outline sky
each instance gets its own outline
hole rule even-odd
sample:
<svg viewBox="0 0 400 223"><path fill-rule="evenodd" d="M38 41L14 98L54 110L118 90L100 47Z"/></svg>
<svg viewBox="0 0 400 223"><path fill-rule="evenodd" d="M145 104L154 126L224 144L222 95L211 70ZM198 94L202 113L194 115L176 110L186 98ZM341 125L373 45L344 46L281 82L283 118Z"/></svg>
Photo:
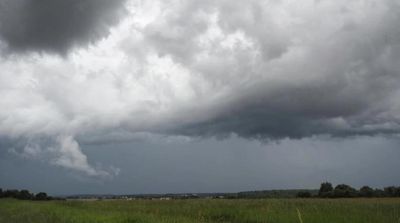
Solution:
<svg viewBox="0 0 400 223"><path fill-rule="evenodd" d="M302 1L278 0L203 0L152 0L0 0L0 188L22 188L54 194L105 193L119 194L130 193L229 192L261 189L318 188L320 182L346 183L357 187L367 185L378 187L400 184L399 170L400 96L400 3L395 0L306 0Z"/></svg>

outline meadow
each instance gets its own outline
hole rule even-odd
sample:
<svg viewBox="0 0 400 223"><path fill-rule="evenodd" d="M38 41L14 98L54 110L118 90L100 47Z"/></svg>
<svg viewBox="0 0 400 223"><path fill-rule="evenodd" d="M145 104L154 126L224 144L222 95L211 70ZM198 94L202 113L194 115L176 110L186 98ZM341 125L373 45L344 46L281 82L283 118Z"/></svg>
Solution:
<svg viewBox="0 0 400 223"><path fill-rule="evenodd" d="M0 199L0 223L195 223L199 222L266 223L395 223L400 223L400 198L356 198L354 199L255 199L251 200L239 199L230 200L218 199L170 200L134 200L130 201L120 200L85 201L23 201L11 199Z"/></svg>

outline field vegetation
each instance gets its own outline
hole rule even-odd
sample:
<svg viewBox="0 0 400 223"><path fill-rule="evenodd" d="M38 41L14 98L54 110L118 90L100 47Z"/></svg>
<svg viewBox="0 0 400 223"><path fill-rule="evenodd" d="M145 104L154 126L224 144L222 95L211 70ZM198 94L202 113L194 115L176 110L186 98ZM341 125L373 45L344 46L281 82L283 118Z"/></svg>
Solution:
<svg viewBox="0 0 400 223"><path fill-rule="evenodd" d="M335 199L299 199L198 199L176 200L108 200L86 201L80 200L70 201L38 201L7 199L0 199L0 223L136 223L195 223L205 222L260 223L377 223L400 223L400 198L357 198Z"/></svg>

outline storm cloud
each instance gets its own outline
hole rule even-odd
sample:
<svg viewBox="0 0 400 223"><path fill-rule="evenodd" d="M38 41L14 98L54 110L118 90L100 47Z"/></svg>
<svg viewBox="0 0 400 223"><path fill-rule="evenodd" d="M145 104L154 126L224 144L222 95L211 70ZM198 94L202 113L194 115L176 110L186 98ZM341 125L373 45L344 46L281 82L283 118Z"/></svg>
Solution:
<svg viewBox="0 0 400 223"><path fill-rule="evenodd" d="M217 1L146 1L132 0L125 3L121 1L27 1L2 1L0 34L4 53L10 49L26 52L1 60L0 65L0 107L5 108L0 111L0 135L12 139L24 139L46 138L58 145L50 148L38 146L38 150L53 151L62 160L79 166L78 170L90 175L101 175L104 170L91 167L79 147L79 143L106 143L112 141L136 139L146 135L213 137L236 135L247 138L273 139L302 138L324 135L339 137L362 135L397 135L400 131L400 66L398 62L400 58L400 3L394 0L316 1ZM27 11L26 18L12 12L11 8ZM42 52L68 52L66 58ZM14 150L23 153L29 152L29 146ZM124 7L126 15L118 17ZM22 23L17 29L15 23Z"/></svg>
<svg viewBox="0 0 400 223"><path fill-rule="evenodd" d="M66 1L62 0L0 0L0 36L7 45L10 51L42 51L65 54L71 47L84 46L95 43L98 39L106 37L109 33L110 26L117 24L124 11L124 0L106 1L108 0L70 0Z"/></svg>

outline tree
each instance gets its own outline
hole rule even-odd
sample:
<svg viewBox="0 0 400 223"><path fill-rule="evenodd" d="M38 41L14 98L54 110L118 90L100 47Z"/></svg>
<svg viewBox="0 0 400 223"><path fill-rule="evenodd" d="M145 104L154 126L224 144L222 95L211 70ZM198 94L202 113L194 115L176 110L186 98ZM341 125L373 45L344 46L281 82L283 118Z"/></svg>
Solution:
<svg viewBox="0 0 400 223"><path fill-rule="evenodd" d="M374 192L374 197L384 197L385 195L384 191L381 189L375 189Z"/></svg>
<svg viewBox="0 0 400 223"><path fill-rule="evenodd" d="M17 190L5 190L7 191L3 192L3 197L10 198L18 198L19 194L19 191Z"/></svg>
<svg viewBox="0 0 400 223"><path fill-rule="evenodd" d="M355 197L357 196L357 190L353 188L348 185L344 184L340 184L335 187L333 194L334 197L339 198L346 197L344 198Z"/></svg>
<svg viewBox="0 0 400 223"><path fill-rule="evenodd" d="M320 197L331 197L333 194L333 188L332 184L328 182L325 182L321 184L318 195Z"/></svg>
<svg viewBox="0 0 400 223"><path fill-rule="evenodd" d="M18 195L17 199L25 200L29 200L33 199L34 195L32 194L27 190L21 190Z"/></svg>
<svg viewBox="0 0 400 223"><path fill-rule="evenodd" d="M3 196L3 191L1 187L0 189L0 198L4 197Z"/></svg>
<svg viewBox="0 0 400 223"><path fill-rule="evenodd" d="M41 193L36 194L35 199L38 200L47 200L48 198L47 194L43 192L39 192Z"/></svg>
<svg viewBox="0 0 400 223"><path fill-rule="evenodd" d="M400 197L400 187L391 186L389 187L385 187L384 190L384 195L388 197Z"/></svg>
<svg viewBox="0 0 400 223"><path fill-rule="evenodd" d="M367 186L362 186L364 187L361 187L359 191L359 195L362 197L373 197L375 196L375 192L371 187Z"/></svg>

